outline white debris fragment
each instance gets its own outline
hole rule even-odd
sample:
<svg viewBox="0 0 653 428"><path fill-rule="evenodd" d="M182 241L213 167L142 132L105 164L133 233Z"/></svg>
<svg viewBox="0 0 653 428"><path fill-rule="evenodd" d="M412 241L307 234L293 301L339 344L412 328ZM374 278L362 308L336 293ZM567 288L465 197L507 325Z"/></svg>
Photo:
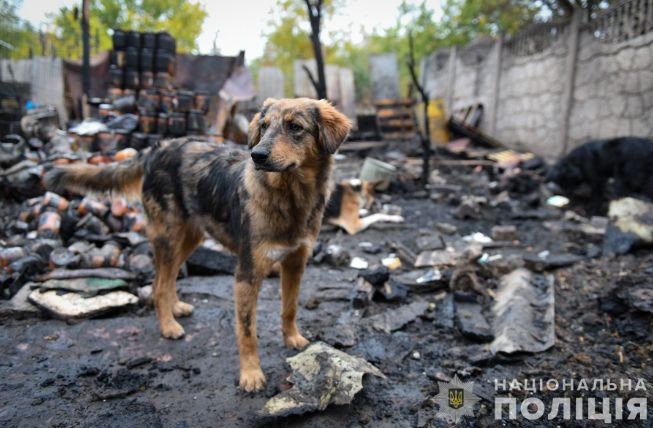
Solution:
<svg viewBox="0 0 653 428"><path fill-rule="evenodd" d="M286 359L292 370L290 381L293 387L271 398L259 412L262 416L283 416L323 410L330 404L342 405L350 403L358 391L363 388L362 379L366 373L385 378L384 374L373 365L361 358L349 355L322 342L318 342L313 344L301 353Z"/></svg>
<svg viewBox="0 0 653 428"><path fill-rule="evenodd" d="M74 319L94 317L126 306L138 303L138 298L132 294L125 291L115 291L89 298L85 298L79 294L71 292L60 294L54 290L43 292L36 290L29 295L29 300L35 305L54 316L61 319Z"/></svg>
<svg viewBox="0 0 653 428"><path fill-rule="evenodd" d="M368 268L369 264L366 260L360 257L353 257L350 263L350 267L356 269L362 270Z"/></svg>

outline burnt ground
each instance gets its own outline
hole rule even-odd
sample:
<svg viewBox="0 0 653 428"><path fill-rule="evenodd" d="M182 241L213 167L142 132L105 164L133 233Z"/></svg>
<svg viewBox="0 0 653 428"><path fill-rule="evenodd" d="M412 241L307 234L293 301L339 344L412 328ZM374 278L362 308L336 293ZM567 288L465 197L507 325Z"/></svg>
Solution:
<svg viewBox="0 0 653 428"><path fill-rule="evenodd" d="M169 427L250 426L447 426L445 421L436 417L437 407L430 398L438 392L437 382L455 375L475 382L475 393L481 397L473 418L464 418L459 426L596 426L598 421L527 420L494 420L494 379L546 379L644 378L648 385L647 397L651 403L653 334L652 315L635 310L619 293L635 285L650 284L653 267L653 253L643 249L625 256L588 258L570 266L550 271L555 277L555 317L556 345L545 353L487 357L480 352L480 342L464 337L452 322L447 290L407 296L403 302L374 301L360 313L366 317L421 298L436 303L436 310L390 334L375 331L361 323L347 323L342 315L351 312L350 291L359 271L310 263L302 284L298 325L310 340L322 340L372 362L386 374L388 379L366 378L363 389L349 406L331 406L325 411L275 420L262 420L256 414L268 398L280 390L289 371L283 360L297 352L283 347L279 327L279 279L266 279L259 298L258 321L259 349L263 369L268 379L266 391L249 395L237 390L238 360L233 324L232 278L228 276L182 278L179 282L181 297L195 305L194 316L180 321L188 334L180 342L161 339L152 308L138 308L108 317L70 324L55 319L1 319L0 344L3 350L0 364L0 425L9 427L54 426ZM592 254L601 241L572 232L553 232L543 226L543 219L514 219L514 213L523 211L531 201L511 207L485 205L480 219L460 220L452 216L461 194L434 198L409 198L407 193L393 192L379 199L402 207L405 224L378 226L351 237L329 228L320 235L323 242L336 243L374 264L389 253L397 242L415 251L415 239L441 221L457 225L457 235L443 237L450 242L475 231L488 234L495 224L516 224L520 241L527 250ZM466 167L441 169L448 182L463 186L463 193L479 193L494 197L487 187L487 180ZM375 256L361 252L357 244L366 240L381 249ZM498 276L481 275L481 283L490 290L497 286ZM353 332L355 345L342 347L342 332ZM539 392L535 394L549 405L556 392ZM649 406L648 421L637 421L632 424L645 427L653 417ZM523 391L512 391L520 401L530 394ZM601 391L584 396L605 397ZM487 309L489 301L479 298Z"/></svg>

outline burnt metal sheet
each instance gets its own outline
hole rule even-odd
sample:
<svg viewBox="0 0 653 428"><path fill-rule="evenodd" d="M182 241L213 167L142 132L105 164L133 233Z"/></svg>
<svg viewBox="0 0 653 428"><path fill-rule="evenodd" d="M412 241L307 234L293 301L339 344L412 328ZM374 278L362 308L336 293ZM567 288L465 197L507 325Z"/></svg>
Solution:
<svg viewBox="0 0 653 428"><path fill-rule="evenodd" d="M195 91L205 91L213 95L218 93L236 67L244 65L244 54L237 56L220 56L177 54L177 61L176 72L173 78L173 85L177 87Z"/></svg>

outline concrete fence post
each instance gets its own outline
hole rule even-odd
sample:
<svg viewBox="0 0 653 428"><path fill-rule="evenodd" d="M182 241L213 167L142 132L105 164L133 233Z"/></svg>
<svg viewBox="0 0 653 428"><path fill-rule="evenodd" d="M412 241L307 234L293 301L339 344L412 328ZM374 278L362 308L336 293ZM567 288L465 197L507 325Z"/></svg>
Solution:
<svg viewBox="0 0 653 428"><path fill-rule="evenodd" d="M501 36L496 40L494 49L495 59L495 66L493 71L492 69L493 88L491 98L487 107L488 114L489 134L495 136L498 118L498 113L500 90L501 72L504 40L504 36L502 33Z"/></svg>
<svg viewBox="0 0 653 428"><path fill-rule="evenodd" d="M576 9L573 14L570 26L567 40L568 46L568 50L565 67L565 78L562 101L561 112L561 124L562 124L560 145L561 149L559 156L563 156L568 151L568 140L570 124L570 117L574 99L574 93L575 79L577 64L577 58L582 20L582 10Z"/></svg>
<svg viewBox="0 0 653 428"><path fill-rule="evenodd" d="M448 62L448 86L446 96L446 110L449 115L453 114L454 94L454 89L456 78L456 66L457 52L457 48L455 45L451 47L450 54Z"/></svg>

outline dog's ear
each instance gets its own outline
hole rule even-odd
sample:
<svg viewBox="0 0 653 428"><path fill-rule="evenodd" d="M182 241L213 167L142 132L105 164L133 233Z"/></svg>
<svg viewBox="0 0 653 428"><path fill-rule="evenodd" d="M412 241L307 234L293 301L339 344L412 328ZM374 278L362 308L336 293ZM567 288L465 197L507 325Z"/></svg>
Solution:
<svg viewBox="0 0 653 428"><path fill-rule="evenodd" d="M267 98L264 102L261 108L260 112L256 113L249 125L248 130L248 145L250 149L257 145L259 143L261 135L260 125L260 121L271 104L272 105L279 100L272 98Z"/></svg>
<svg viewBox="0 0 653 428"><path fill-rule="evenodd" d="M319 143L329 155L335 153L338 148L346 138L351 129L351 124L348 118L338 111L326 100L320 100L315 102L317 114L317 124L319 132Z"/></svg>

